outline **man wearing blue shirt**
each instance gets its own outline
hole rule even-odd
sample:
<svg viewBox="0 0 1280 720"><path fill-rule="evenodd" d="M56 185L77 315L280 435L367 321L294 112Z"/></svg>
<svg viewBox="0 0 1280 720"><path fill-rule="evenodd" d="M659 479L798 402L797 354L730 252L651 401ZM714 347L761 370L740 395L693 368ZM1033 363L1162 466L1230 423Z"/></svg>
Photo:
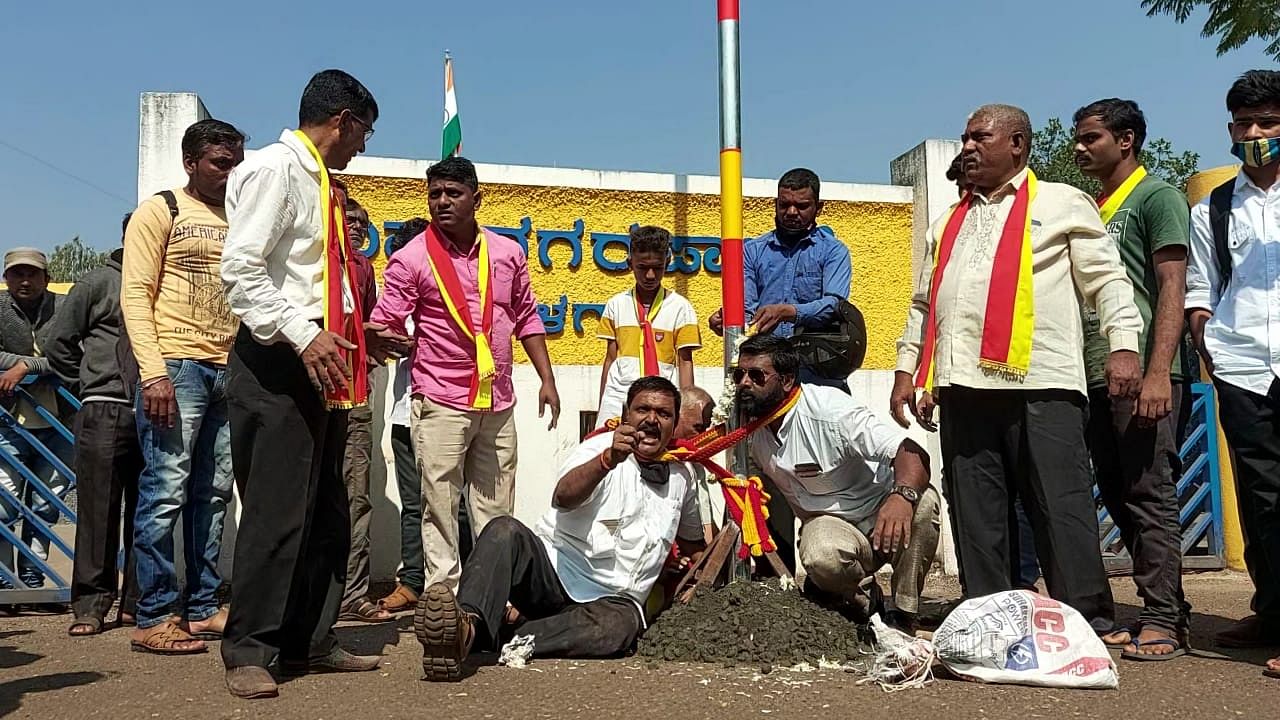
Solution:
<svg viewBox="0 0 1280 720"><path fill-rule="evenodd" d="M835 319L838 299L847 299L850 295L852 270L849 250L829 228L818 226L816 220L822 209L819 177L810 170L797 167L780 177L775 204L775 229L746 243L744 250L744 297L748 324L755 326L756 332L789 337L797 326L807 329L825 327ZM802 368L800 380L805 383L844 386L844 381L819 378L806 368ZM716 311L709 320L710 328L719 335L723 330L722 311Z"/></svg>
<svg viewBox="0 0 1280 720"><path fill-rule="evenodd" d="M835 319L838 299L848 299L851 289L851 257L848 249L829 228L817 226L817 218L822 209L819 177L808 168L794 168L780 177L775 204L775 229L746 243L744 249L744 297L747 323L754 326L756 333L790 337L797 326L808 329L825 327ZM766 485L773 499L769 503L771 533L783 563L795 570L795 513L769 479ZM846 380L824 378L803 365L799 370L798 382L838 387L848 394ZM719 335L723 332L723 311L717 310L709 319L710 328Z"/></svg>

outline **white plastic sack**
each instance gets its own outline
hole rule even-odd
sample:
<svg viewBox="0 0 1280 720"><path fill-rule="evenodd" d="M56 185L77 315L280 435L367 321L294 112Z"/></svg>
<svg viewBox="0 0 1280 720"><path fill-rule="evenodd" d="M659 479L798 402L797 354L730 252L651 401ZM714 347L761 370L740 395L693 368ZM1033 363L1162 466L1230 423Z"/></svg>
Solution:
<svg viewBox="0 0 1280 720"><path fill-rule="evenodd" d="M1105 646L1078 611L1062 603L1028 591L1017 590L966 600L946 618L933 637L939 660L957 675L982 682L1019 684L1048 687L1112 689L1118 687L1118 673Z"/></svg>

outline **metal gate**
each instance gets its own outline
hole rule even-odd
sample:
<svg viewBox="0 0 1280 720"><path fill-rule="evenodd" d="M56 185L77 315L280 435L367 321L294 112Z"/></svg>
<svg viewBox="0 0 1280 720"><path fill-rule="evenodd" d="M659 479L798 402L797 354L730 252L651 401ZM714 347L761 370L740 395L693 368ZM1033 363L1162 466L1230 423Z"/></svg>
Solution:
<svg viewBox="0 0 1280 720"><path fill-rule="evenodd" d="M70 581L55 570L55 564L70 568L74 557L73 546L55 531L56 519L52 524L37 515L35 508L46 503L74 528L77 514L64 502L77 483L74 472L54 450L21 425L9 410L0 406L0 428L7 441L0 443L0 472L5 474L0 484L0 538L13 546L19 558L26 558L46 579L41 587L31 587L22 581L16 565L10 568L0 564L0 579L5 587L0 589L0 604L51 602L70 602ZM15 396L26 399L35 409L36 413L50 425L52 433L39 433L56 442L64 442L74 447L74 434L59 420L57 408L42 406L27 389L38 380L48 384L56 380L29 375L14 392ZM52 466L57 482L47 483L23 461L23 456L32 457L31 452ZM33 535L47 546L49 557L43 558L22 539L23 534ZM64 387L57 385L57 395L73 409L78 410L81 402ZM20 452L14 452L14 445L25 445ZM26 492L14 492L25 485ZM68 562L60 562L55 552Z"/></svg>
<svg viewBox="0 0 1280 720"><path fill-rule="evenodd" d="M1179 519L1182 532L1183 569L1221 569L1225 567L1225 558L1221 482L1215 391L1211 383L1194 383L1192 387L1193 404L1180 454L1184 470L1177 487L1180 507ZM1096 485L1093 496L1097 502L1102 554L1108 571L1114 573L1129 572L1132 568L1131 559L1121 540L1120 532L1101 503Z"/></svg>

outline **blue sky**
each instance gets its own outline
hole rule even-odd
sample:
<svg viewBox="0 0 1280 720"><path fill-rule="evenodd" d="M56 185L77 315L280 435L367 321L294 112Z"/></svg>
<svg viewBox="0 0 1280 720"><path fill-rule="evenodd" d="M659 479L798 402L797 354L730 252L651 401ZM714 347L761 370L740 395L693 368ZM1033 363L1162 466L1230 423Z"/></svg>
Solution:
<svg viewBox="0 0 1280 720"><path fill-rule="evenodd" d="M299 93L312 72L328 67L346 68L371 88L382 107L371 155L425 158L438 155L442 101L442 53L453 50L466 154L481 162L714 174L718 158L715 0L454 2L339 3L331 0L148 4L67 2L16 2L0 31L0 140L101 187L90 188L0 143L0 212L18 232L2 242L49 248L78 234L89 244L108 249L118 241L119 218L136 200L137 106L143 91L197 91L213 114L248 131L255 147L271 141L295 119ZM1274 66L1256 43L1220 59L1194 23L1180 26L1167 18L1147 19L1137 0L850 2L846 0L744 0L742 30L744 173L773 178L793 165L808 165L828 180L888 182L888 161L926 137L955 137L967 112L983 102L1012 102L1028 109L1036 126L1096 98L1116 95L1136 99L1147 113L1151 134L1202 154L1201 167L1228 163L1223 97L1231 81L1246 68Z"/></svg>

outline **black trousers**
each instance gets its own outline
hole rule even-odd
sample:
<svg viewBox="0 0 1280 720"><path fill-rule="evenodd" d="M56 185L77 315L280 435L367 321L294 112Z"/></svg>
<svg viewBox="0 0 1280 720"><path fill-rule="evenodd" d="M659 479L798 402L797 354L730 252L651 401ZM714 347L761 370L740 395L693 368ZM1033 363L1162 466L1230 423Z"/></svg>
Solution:
<svg viewBox="0 0 1280 720"><path fill-rule="evenodd" d="M1150 426L1142 428L1133 416L1134 400L1111 400L1105 387L1089 391L1089 417L1086 434L1100 495L1132 559L1134 581L1144 605L1139 621L1171 634L1187 627L1191 610L1183 594L1181 533L1177 484L1183 472L1179 452L1190 408L1189 388L1181 383L1174 383L1171 415Z"/></svg>
<svg viewBox="0 0 1280 720"><path fill-rule="evenodd" d="M939 398L946 417L940 428L944 466L944 483L967 595L975 597L1012 589L1018 563L1013 500L1019 496L1033 527L1038 558L1050 596L1077 609L1100 634L1114 628L1113 599L1102 563L1087 449L1085 445L1085 396L1070 390L979 390L953 385L940 391Z"/></svg>
<svg viewBox="0 0 1280 720"><path fill-rule="evenodd" d="M345 584L350 535L348 502L342 472L348 412L327 410L320 394L313 388L298 354L287 344L260 345L242 327L228 359L227 389L233 471L243 490L241 517L234 557L230 612L221 649L226 667L267 666L274 658L295 661L326 655L337 646L333 632Z"/></svg>
<svg viewBox="0 0 1280 720"><path fill-rule="evenodd" d="M1234 386L1214 378L1218 394L1220 418L1226 438L1233 452L1237 495L1245 539L1244 556L1255 590L1251 605L1253 611L1280 632L1280 380L1274 381L1265 397Z"/></svg>
<svg viewBox="0 0 1280 720"><path fill-rule="evenodd" d="M138 590L132 552L133 524L138 495L138 479L144 465L131 404L105 401L85 402L75 419L74 433L76 440L74 469L77 481L77 520L71 592L73 614L78 618L93 617L103 620L120 592L121 613L135 614ZM118 557L124 537L125 572L122 588L118 571Z"/></svg>
<svg viewBox="0 0 1280 720"><path fill-rule="evenodd" d="M500 645L501 623L508 601L527 619L514 629L515 634L534 636L534 657L617 658L632 649L642 629L640 610L631 600L620 596L612 596L585 603L574 602L566 593L540 539L527 527L512 517L504 516L490 521L481 533L463 569L458 594L458 602L465 611L478 617L477 636L478 649L496 650Z"/></svg>

